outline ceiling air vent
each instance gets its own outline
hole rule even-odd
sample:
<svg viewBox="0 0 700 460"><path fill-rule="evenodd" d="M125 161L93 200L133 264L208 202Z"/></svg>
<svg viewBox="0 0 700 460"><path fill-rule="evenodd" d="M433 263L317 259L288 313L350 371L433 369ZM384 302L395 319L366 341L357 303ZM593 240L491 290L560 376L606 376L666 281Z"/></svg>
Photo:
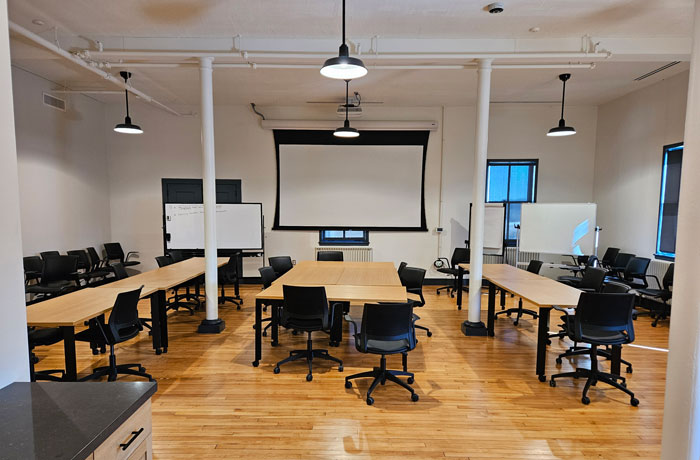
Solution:
<svg viewBox="0 0 700 460"><path fill-rule="evenodd" d="M48 106L61 111L66 112L66 101L62 99L58 98L47 93L43 93L43 101L44 105Z"/></svg>
<svg viewBox="0 0 700 460"><path fill-rule="evenodd" d="M634 79L634 81L640 81L665 70L680 63L682 61L673 61L656 69L649 72Z"/></svg>

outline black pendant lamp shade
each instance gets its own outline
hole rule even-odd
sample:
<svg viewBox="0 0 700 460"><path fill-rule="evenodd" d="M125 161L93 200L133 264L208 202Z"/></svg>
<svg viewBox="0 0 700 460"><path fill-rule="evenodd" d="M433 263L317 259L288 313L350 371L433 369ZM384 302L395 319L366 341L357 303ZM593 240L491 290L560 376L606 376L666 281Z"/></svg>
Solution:
<svg viewBox="0 0 700 460"><path fill-rule="evenodd" d="M129 115L128 90L125 89L126 107L126 115L124 123L117 124L114 129L115 132L129 134L139 134L144 133L140 126L133 124ZM131 76L131 72L121 71L120 74L124 80L126 85L128 80Z"/></svg>
<svg viewBox="0 0 700 460"><path fill-rule="evenodd" d="M565 99L566 81L570 79L571 75L567 73L559 75L559 79L563 82L563 91L562 100L561 117L557 126L553 128L548 131L547 136L554 137L568 136L576 134L575 128L566 125L564 118L564 107Z"/></svg>
<svg viewBox="0 0 700 460"><path fill-rule="evenodd" d="M367 70L363 63L360 59L349 56L349 50L346 44L345 33L345 0L342 0L342 43L339 49L339 53L338 57L331 58L325 61L324 65L320 71L322 75L329 78L347 80L362 77L367 74Z"/></svg>
<svg viewBox="0 0 700 460"><path fill-rule="evenodd" d="M354 138L359 137L360 134L358 130L350 126L348 117L349 103L349 91L348 87L349 83L349 80L345 80L346 86L345 116L345 119L343 127L338 128L334 131L333 135L337 137L346 138Z"/></svg>

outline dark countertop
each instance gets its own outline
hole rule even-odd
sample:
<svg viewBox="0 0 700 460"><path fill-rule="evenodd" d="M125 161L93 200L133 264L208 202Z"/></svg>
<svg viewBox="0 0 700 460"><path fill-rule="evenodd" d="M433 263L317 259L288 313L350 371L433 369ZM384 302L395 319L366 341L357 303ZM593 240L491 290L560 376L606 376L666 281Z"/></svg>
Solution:
<svg viewBox="0 0 700 460"><path fill-rule="evenodd" d="M85 459L157 391L156 382L102 382L84 383L43 382L39 383L14 383L0 390L0 460Z"/></svg>

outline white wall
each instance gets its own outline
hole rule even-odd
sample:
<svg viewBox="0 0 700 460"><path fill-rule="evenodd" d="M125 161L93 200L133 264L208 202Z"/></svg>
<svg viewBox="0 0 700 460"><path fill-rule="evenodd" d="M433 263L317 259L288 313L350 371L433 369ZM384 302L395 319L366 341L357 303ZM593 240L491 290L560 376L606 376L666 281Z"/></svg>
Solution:
<svg viewBox="0 0 700 460"><path fill-rule="evenodd" d="M19 195L13 111L12 78L10 67L9 38L7 31L7 0L0 0L0 30L4 31L0 36L0 118L4 121L0 129L0 144L4 146L0 151L0 205L3 209L4 218L0 220L0 288L3 296L0 305L0 371L0 388L16 381L29 381L29 367L26 322L26 310L24 301L21 245L22 241L20 226Z"/></svg>
<svg viewBox="0 0 700 460"><path fill-rule="evenodd" d="M48 250L64 251L94 246L100 251L102 243L110 241L109 194L104 126L104 105L94 100L78 94L66 95L68 109L64 112L45 106L42 101L42 93L57 87L53 83L13 66L13 88L19 176L23 253L29 255Z"/></svg>
<svg viewBox="0 0 700 460"><path fill-rule="evenodd" d="M658 213L663 150L663 146L683 141L688 81L688 71L624 96L599 107L598 116L598 133L595 168L595 200L598 204L598 221L603 230L600 237L600 247L603 252L609 245L646 257L653 257L657 235Z"/></svg>
<svg viewBox="0 0 700 460"><path fill-rule="evenodd" d="M144 135L128 136L111 133L111 127L121 114L121 107L113 104L107 108L105 125L108 149L112 236L127 249L140 251L144 270L155 266L154 257L162 253L161 177L201 178L201 168L198 118L175 117L139 103L131 117L145 129ZM474 108L404 107L369 107L364 118L379 120L436 120L441 128L430 135L426 165L425 194L426 218L430 232L371 232L370 238L375 260L406 261L411 265L429 268L438 255L449 257L455 244L464 245L471 191L473 155ZM492 109L489 156L493 158L540 158L538 201L590 201L592 197L596 122L596 109L592 107L567 107L567 119L580 131L576 137L565 139L548 139L544 133L558 121L558 107L551 105L494 105ZM242 179L243 201L263 202L266 224L266 251L268 255L288 254L298 260L312 259L319 234L314 231L270 231L275 209L276 173L273 133L259 127L259 118L246 106L215 106L215 129L218 178ZM261 109L269 119L329 119L329 108L275 107ZM446 229L440 237L434 230L439 224ZM432 270L427 276L439 276Z"/></svg>

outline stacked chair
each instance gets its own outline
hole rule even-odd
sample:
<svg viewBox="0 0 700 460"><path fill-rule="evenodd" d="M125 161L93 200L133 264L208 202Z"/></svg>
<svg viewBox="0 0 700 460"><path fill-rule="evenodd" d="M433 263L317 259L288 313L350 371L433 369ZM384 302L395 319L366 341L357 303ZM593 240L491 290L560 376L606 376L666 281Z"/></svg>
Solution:
<svg viewBox="0 0 700 460"><path fill-rule="evenodd" d="M669 265L661 283L655 275L649 275L657 281L658 289L644 288L635 290L639 296L637 306L648 309L650 314L654 319L651 325L655 328L658 324L659 320L666 319L670 311L671 305L674 270L674 263Z"/></svg>

